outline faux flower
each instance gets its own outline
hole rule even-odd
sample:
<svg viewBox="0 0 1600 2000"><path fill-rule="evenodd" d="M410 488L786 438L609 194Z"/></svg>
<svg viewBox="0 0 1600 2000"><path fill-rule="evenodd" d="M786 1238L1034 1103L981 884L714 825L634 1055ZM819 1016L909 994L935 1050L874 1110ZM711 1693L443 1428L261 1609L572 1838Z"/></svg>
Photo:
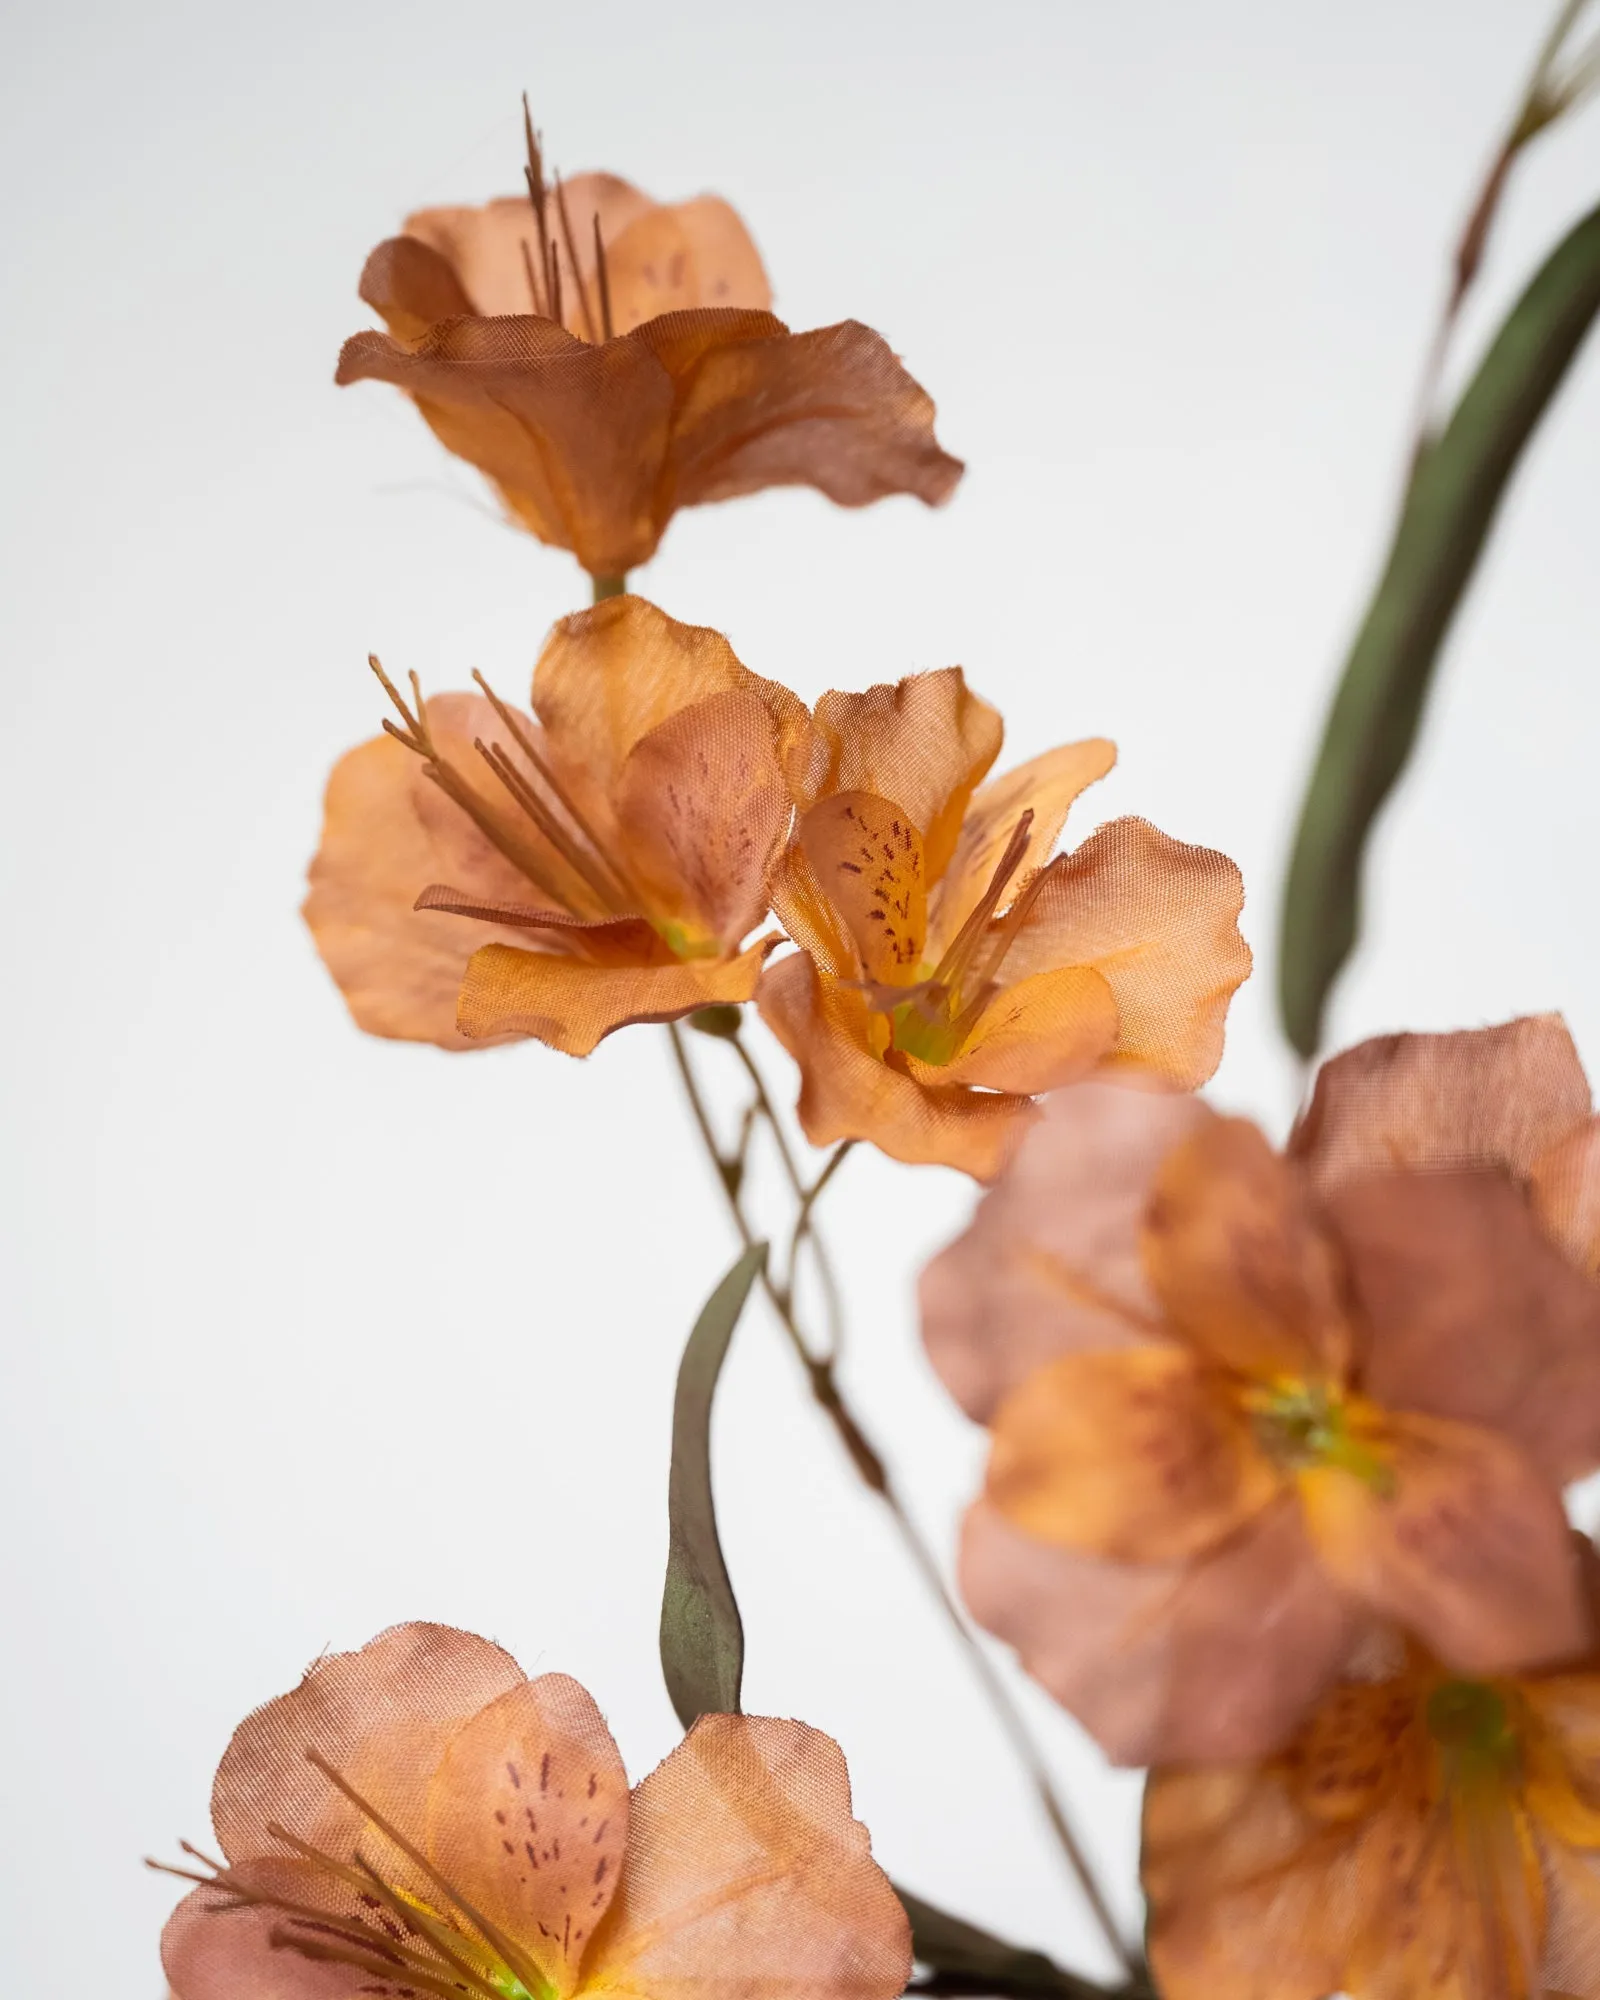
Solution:
<svg viewBox="0 0 1600 2000"><path fill-rule="evenodd" d="M528 1679L501 1648L443 1625L394 1627L357 1652L320 1658L295 1690L254 1712L236 1732L217 1773L211 1810L222 1857L171 1917L163 1938L163 1964L176 2000L352 2000L359 1994L406 2000L565 2000L601 1992L641 2000L741 2000L754 1992L803 1989L823 2000L895 2000L911 1971L907 1920L852 1811L844 1758L830 1738L795 1721L710 1715L631 1793L618 1751L591 1696L560 1673Z"/></svg>
<svg viewBox="0 0 1600 2000"><path fill-rule="evenodd" d="M924 1273L922 1303L928 1352L959 1402L993 1432L987 1487L967 1520L960 1567L969 1605L1122 1762L1255 1758L1278 1748L1374 1624L1410 1630L1456 1675L1495 1675L1572 1656L1592 1638L1559 1490L1600 1462L1600 1291L1536 1207L1546 1140L1570 1162L1588 1129L1587 1091L1561 1026L1547 1020L1453 1041L1360 1048L1330 1065L1287 1159L1253 1126L1188 1100L1089 1085L1057 1095L967 1232ZM1454 1083L1435 1096L1375 1089L1386 1067L1391 1080L1424 1073ZM1511 1086L1518 1103L1496 1114L1487 1099ZM1563 1204L1582 1176L1557 1173Z"/></svg>
<svg viewBox="0 0 1600 2000"><path fill-rule="evenodd" d="M359 291L389 329L356 334L342 349L336 381L385 380L407 391L442 444L489 476L511 516L544 542L573 551L586 570L612 584L650 557L677 509L787 484L811 485L847 507L906 491L933 505L949 497L963 469L934 439L934 405L877 334L853 321L797 335L767 310L771 293L758 255L735 211L715 198L661 206L609 174L584 175L550 193L530 143L530 199L420 212L367 259Z"/></svg>
<svg viewBox="0 0 1600 2000"><path fill-rule="evenodd" d="M1600 1666L1509 1680L1458 1678L1415 1650L1384 1678L1345 1681L1327 1695L1288 1749L1265 1763L1180 1768L1153 1772L1146 1794L1143 1859L1152 1964L1165 2000L1316 2000L1337 1991L1359 2000L1541 2000L1600 1994Z"/></svg>
<svg viewBox="0 0 1600 2000"><path fill-rule="evenodd" d="M644 600L620 596L559 622L534 671L532 721L489 693L396 701L401 719L344 757L332 772L304 916L359 1025L369 1032L450 1047L530 1036L577 1056L624 1023L675 1019L707 1004L749 1000L775 934L744 943L768 911L768 871L791 819L791 766L803 755L808 726L804 705L788 691L745 670L719 633L676 623Z"/></svg>
<svg viewBox="0 0 1600 2000"><path fill-rule="evenodd" d="M949 668L855 694L827 693L818 705L795 835L774 876L773 905L801 952L768 968L758 997L763 1017L801 1068L800 1119L814 1144L865 1138L899 1161L946 1163L986 1180L998 1170L1042 1093L1097 1071L1144 1075L1180 1091L1198 1087L1220 1060L1226 1006L1251 965L1236 923L1243 896L1238 868L1221 854L1175 841L1139 818L1112 821L1071 854L1049 858L1074 798L1113 766L1115 747L1100 738L1067 745L984 783L1002 745L1002 719Z"/></svg>

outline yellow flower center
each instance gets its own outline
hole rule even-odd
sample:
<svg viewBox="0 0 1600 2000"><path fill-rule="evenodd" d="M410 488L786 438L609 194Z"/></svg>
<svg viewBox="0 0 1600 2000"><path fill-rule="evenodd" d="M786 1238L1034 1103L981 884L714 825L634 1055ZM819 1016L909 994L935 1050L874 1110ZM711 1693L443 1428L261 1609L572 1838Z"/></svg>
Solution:
<svg viewBox="0 0 1600 2000"><path fill-rule="evenodd" d="M1355 1432L1350 1401L1330 1383L1285 1377L1273 1384L1249 1388L1243 1399L1262 1449L1278 1464L1290 1472L1325 1466L1345 1471L1381 1495L1393 1488L1393 1470L1381 1452Z"/></svg>

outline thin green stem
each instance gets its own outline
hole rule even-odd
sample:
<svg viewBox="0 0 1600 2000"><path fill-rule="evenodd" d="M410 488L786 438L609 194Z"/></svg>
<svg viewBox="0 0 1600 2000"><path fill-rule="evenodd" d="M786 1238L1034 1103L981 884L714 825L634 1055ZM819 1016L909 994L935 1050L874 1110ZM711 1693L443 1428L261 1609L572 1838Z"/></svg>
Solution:
<svg viewBox="0 0 1600 2000"><path fill-rule="evenodd" d="M860 1479L884 1504L913 1566L950 1627L1010 1745L1029 1778L1066 1861L1111 1951L1131 1983L1143 1979L1143 1967L1123 1939L1018 1705L946 1585L934 1553L899 1497L884 1461L839 1390L831 1355L816 1352L799 1323L790 1283L778 1283L763 1268L762 1287L807 1377L814 1398L829 1418ZM690 1109L742 1244L748 1248L756 1237L743 1205L741 1175L728 1172L733 1163L720 1146L679 1025L668 1023L671 1046ZM837 1148L809 1187L792 1177L801 1204L790 1245L813 1230L815 1205L850 1149L849 1141Z"/></svg>
<svg viewBox="0 0 1600 2000"><path fill-rule="evenodd" d="M627 589L627 578L624 573L614 574L592 574L592 601L597 604L609 598L624 594Z"/></svg>

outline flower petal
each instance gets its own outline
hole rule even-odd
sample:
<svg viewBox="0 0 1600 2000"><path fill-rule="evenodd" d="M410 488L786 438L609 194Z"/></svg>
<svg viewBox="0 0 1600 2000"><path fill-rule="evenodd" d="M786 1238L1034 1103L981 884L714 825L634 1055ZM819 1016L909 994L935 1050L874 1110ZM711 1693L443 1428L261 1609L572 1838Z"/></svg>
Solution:
<svg viewBox="0 0 1600 2000"><path fill-rule="evenodd" d="M1146 1217L1144 1245L1148 1274L1173 1329L1213 1361L1246 1377L1343 1375L1349 1347L1336 1254L1313 1211L1297 1173L1248 1120L1218 1118L1207 1123L1170 1154L1158 1171Z"/></svg>
<svg viewBox="0 0 1600 2000"><path fill-rule="evenodd" d="M1600 1288L1574 1268L1546 1238L1516 1187L1496 1173L1383 1175L1342 1189L1331 1197L1327 1210L1345 1246L1352 1290L1370 1331L1365 1392L1388 1408L1420 1411L1501 1430L1558 1484L1581 1476L1600 1462Z"/></svg>
<svg viewBox="0 0 1600 2000"><path fill-rule="evenodd" d="M324 1656L313 1664L298 1687L250 1714L235 1733L216 1773L211 1813L218 1841L230 1863L280 1851L264 1832L269 1820L341 1859L371 1832L366 1820L305 1758L314 1749L409 1837L420 1839L426 1786L450 1736L481 1708L525 1680L510 1655L488 1641L446 1626L415 1623L393 1627L356 1652Z"/></svg>
<svg viewBox="0 0 1600 2000"><path fill-rule="evenodd" d="M326 1914L325 1919L296 1917L270 1902L241 1908L237 1899L209 1886L196 1889L177 1906L161 1934L161 1963L174 2000L326 2000L347 2000L372 1983L388 1944L384 1936L348 1919L370 1915L359 1907L356 1894L320 1867L279 1856L248 1861L229 1875L244 1890ZM317 1951L332 1950L342 1941L360 1955L365 1969L306 1955L293 1947L301 1939ZM435 1969L452 1977L442 1961Z"/></svg>
<svg viewBox="0 0 1600 2000"><path fill-rule="evenodd" d="M737 212L719 197L703 196L682 204L653 206L614 237L607 231L605 257L614 332L624 334L655 317L698 308L770 309L771 287L758 252ZM569 209L583 241L593 236L587 222L580 222L582 178L566 184Z"/></svg>
<svg viewBox="0 0 1600 2000"><path fill-rule="evenodd" d="M797 1113L811 1143L824 1147L845 1138L868 1140L890 1156L908 1164L947 1164L984 1181L997 1174L1034 1111L1029 1099L999 1094L970 1092L957 1087L927 1088L883 1061L871 1044L873 1016L859 991L819 971L807 955L797 951L763 974L757 1000L762 1018L799 1066L802 1083Z"/></svg>
<svg viewBox="0 0 1600 2000"><path fill-rule="evenodd" d="M383 242L370 254L359 281L359 296L382 316L390 332L403 342L417 341L438 321L472 312L472 305L449 261L427 243L407 234Z"/></svg>
<svg viewBox="0 0 1600 2000"><path fill-rule="evenodd" d="M1236 926L1244 895L1236 864L1218 852L1175 841L1142 819L1126 818L1107 823L1076 851L1051 863L1004 965L1011 980L1062 964L1091 965L1108 980L1118 1004L1122 1027L1111 1065L1153 1072L1178 1088L1195 1089L1211 1075L1221 1057L1227 1005L1251 969L1251 954Z"/></svg>
<svg viewBox="0 0 1600 2000"><path fill-rule="evenodd" d="M1093 1070L1117 1039L1118 1013L1110 989L1099 973L1089 968L1064 967L1003 987L987 1004L957 1056L946 1066L930 1065L908 1056L907 1068L920 1082L960 1084L1027 1095L1052 1091L1080 1080Z"/></svg>
<svg viewBox="0 0 1600 2000"><path fill-rule="evenodd" d="M815 706L813 749L796 797L802 812L833 792L867 792L895 801L923 833L927 885L936 884L950 863L972 794L998 754L1004 729L998 712L968 690L961 668L950 668L905 677L895 684L878 684L861 693L826 692Z"/></svg>
<svg viewBox="0 0 1600 2000"><path fill-rule="evenodd" d="M1497 1168L1525 1178L1543 1153L1588 1118L1591 1106L1588 1082L1563 1020L1555 1014L1520 1019L1485 1030L1439 1034L1397 1034L1372 1038L1322 1064L1311 1100L1288 1145L1323 1192L1383 1170Z"/></svg>
<svg viewBox="0 0 1600 2000"><path fill-rule="evenodd" d="M1105 739L1091 739L1050 750L981 787L972 798L960 826L956 848L940 884L932 911L929 957L937 960L988 888L1010 838L1025 810L1034 814L1026 849L1006 897L1007 902L1052 852L1073 802L1088 786L1106 775L1115 764L1116 746Z"/></svg>
<svg viewBox="0 0 1600 2000"><path fill-rule="evenodd" d="M689 378L680 378L668 467L677 505L705 503L784 484L812 485L841 506L863 506L895 493L910 493L932 506L946 501L963 473L962 463L941 450L934 434L935 403L902 366L880 334L850 321L800 334L780 332L715 348Z"/></svg>
<svg viewBox="0 0 1600 2000"><path fill-rule="evenodd" d="M824 797L801 817L797 831L798 844L825 901L848 933L862 978L886 984L905 984L915 979L925 951L927 924L923 840L919 829L899 805L866 791L845 791Z"/></svg>
<svg viewBox="0 0 1600 2000"><path fill-rule="evenodd" d="M1182 1564L1122 1564L1048 1545L1021 1534L992 1505L980 1500L965 1518L959 1569L962 1594L978 1623L1017 1649L1026 1670L1083 1723L1114 1762L1133 1765L1262 1757L1281 1747L1340 1668L1355 1635L1349 1607L1313 1558L1295 1507L1286 1502L1268 1510L1205 1561Z"/></svg>
<svg viewBox="0 0 1600 2000"><path fill-rule="evenodd" d="M671 2000L746 2000L762 1994L803 1993L811 2000L896 2000L912 1972L910 1934L903 1907L871 1854L867 1830L853 1818L845 1760L832 1739L796 1721L709 1714L634 1792L629 1852L622 1887L584 1966L585 1988Z"/></svg>
<svg viewBox="0 0 1600 2000"><path fill-rule="evenodd" d="M1485 1429L1421 1417L1398 1417L1386 1424L1381 1446L1392 1473L1392 1489L1383 1490L1351 1472L1325 1465L1299 1472L1297 1481L1317 1554L1342 1586L1381 1617L1415 1633L1451 1670L1468 1675L1499 1674L1573 1657L1594 1639L1579 1563L1557 1489L1515 1446Z"/></svg>
<svg viewBox="0 0 1600 2000"><path fill-rule="evenodd" d="M1592 1279L1600 1275L1600 1118L1587 1118L1534 1160L1529 1179L1529 1192L1536 1215L1573 1264Z"/></svg>
<svg viewBox="0 0 1600 2000"><path fill-rule="evenodd" d="M527 195L500 197L478 206L448 206L425 209L406 217L405 234L428 245L448 263L472 302L462 309L483 317L529 314L540 309L529 288L528 261L538 270L540 257L537 227ZM584 283L590 287L590 312L595 312L593 233L597 219L608 248L637 220L658 208L642 191L614 175L586 172L562 184ZM581 333L585 322L572 286L571 260L561 257L565 324L573 333ZM548 225L560 242L558 218L552 198Z"/></svg>
<svg viewBox="0 0 1600 2000"><path fill-rule="evenodd" d="M1262 1453L1243 1414L1219 1392L1218 1380L1180 1348L1153 1342L1115 1352L1063 1355L1017 1387L993 1419L993 1447L984 1491L1015 1528L1042 1541L1126 1562L1159 1563L1191 1557L1215 1547L1269 1505L1282 1490L1282 1479Z"/></svg>
<svg viewBox="0 0 1600 2000"><path fill-rule="evenodd" d="M1108 1083L1087 1083L1053 1094L1028 1128L1004 1176L981 1200L967 1230L928 1264L918 1287L924 1344L935 1370L969 1417L986 1423L1007 1392L1059 1354L1120 1348L1159 1332L1158 1306L1146 1278L1141 1251L1142 1218L1156 1169L1180 1139L1215 1116L1196 1099Z"/></svg>
<svg viewBox="0 0 1600 2000"><path fill-rule="evenodd" d="M709 1004L740 1004L754 996L763 960L777 942L776 934L760 939L735 958L627 966L597 965L495 943L476 952L468 965L460 992L457 1020L462 1034L473 1040L511 1036L528 1036L572 1056L587 1056L607 1035L628 1024L676 1020Z"/></svg>
<svg viewBox="0 0 1600 2000"><path fill-rule="evenodd" d="M478 1713L451 1740L428 1789L428 1859L491 1923L521 1945L562 2000L577 1986L580 1960L616 1890L629 1840L629 1790L622 1760L596 1704L580 1684L563 1674L546 1674L512 1689Z"/></svg>

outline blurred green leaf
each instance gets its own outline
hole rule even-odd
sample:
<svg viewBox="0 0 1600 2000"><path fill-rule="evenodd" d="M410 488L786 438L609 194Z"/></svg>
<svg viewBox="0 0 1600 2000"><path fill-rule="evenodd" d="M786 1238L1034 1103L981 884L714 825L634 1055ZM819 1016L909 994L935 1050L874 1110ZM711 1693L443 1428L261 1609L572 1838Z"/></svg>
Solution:
<svg viewBox="0 0 1600 2000"><path fill-rule="evenodd" d="M690 1334L679 1369L674 1406L669 1493L669 1548L660 1627L660 1651L664 1677L675 1710L686 1731L702 1713L738 1713L744 1649L741 1621L718 1538L709 1462L710 1416L715 1389L734 1329L766 1259L765 1243L749 1247L712 1294Z"/></svg>
<svg viewBox="0 0 1600 2000"><path fill-rule="evenodd" d="M1319 1049L1328 994L1357 939L1362 866L1370 828L1410 755L1442 643L1477 564L1514 467L1600 309L1600 207L1576 225L1547 260L1509 314L1444 431L1422 453L1413 472L1384 571L1343 671L1304 801L1286 883L1279 963L1279 1004L1287 1039L1307 1059Z"/></svg>
<svg viewBox="0 0 1600 2000"><path fill-rule="evenodd" d="M1042 1952L1020 1948L919 1898L896 1883L896 1890L911 1922L915 1958L939 1978L918 1985L951 1994L965 1992L1025 2000L1025 1996L1055 1996L1055 2000L1105 2000L1106 1989L1059 1966Z"/></svg>

